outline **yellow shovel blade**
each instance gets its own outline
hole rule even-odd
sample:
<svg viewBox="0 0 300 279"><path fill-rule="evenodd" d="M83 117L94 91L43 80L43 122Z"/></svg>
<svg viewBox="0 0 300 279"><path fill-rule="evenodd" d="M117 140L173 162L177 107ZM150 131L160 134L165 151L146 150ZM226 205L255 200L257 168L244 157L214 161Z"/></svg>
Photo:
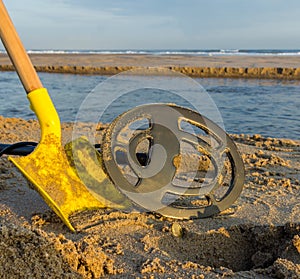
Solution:
<svg viewBox="0 0 300 279"><path fill-rule="evenodd" d="M34 186L46 202L72 231L75 231L68 218L71 213L81 210L88 209L104 208L108 205L95 198L86 188L70 166L58 139L50 135L43 142L39 144L35 151L31 154L25 157L15 158L10 158L10 159Z"/></svg>
<svg viewBox="0 0 300 279"><path fill-rule="evenodd" d="M66 144L64 148L69 162L72 167L80 179L88 189L91 194L108 207L119 209L130 209L132 206L132 204L128 198L121 194L110 180L106 174L103 168L102 158L99 153L89 141L85 137L80 137Z"/></svg>
<svg viewBox="0 0 300 279"><path fill-rule="evenodd" d="M42 88L29 93L28 96L32 108L38 117L41 128L42 134L40 143L32 153L25 157L10 157L11 160L34 186L46 202L72 231L76 231L69 220L70 214L78 211L108 207L113 207L114 203L102 196L100 190L99 194L89 191L78 176L71 165L64 149L61 145L61 137L60 120L49 96L46 89ZM107 191L111 191L114 187L102 170L100 170L97 179L101 182L98 186L110 184ZM115 194L111 193L112 197Z"/></svg>

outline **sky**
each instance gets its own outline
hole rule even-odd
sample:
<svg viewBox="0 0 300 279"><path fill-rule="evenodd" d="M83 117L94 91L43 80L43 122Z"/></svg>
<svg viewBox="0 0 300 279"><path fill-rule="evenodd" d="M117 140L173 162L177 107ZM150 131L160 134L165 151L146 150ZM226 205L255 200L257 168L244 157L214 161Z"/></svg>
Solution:
<svg viewBox="0 0 300 279"><path fill-rule="evenodd" d="M3 0L22 40L27 49L185 49L300 49L300 0L294 0L81 0Z"/></svg>

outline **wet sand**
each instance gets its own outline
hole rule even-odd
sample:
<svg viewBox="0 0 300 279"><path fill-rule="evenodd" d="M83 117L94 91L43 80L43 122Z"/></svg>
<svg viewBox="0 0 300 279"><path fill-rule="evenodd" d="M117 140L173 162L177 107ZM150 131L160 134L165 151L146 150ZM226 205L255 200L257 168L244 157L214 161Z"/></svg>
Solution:
<svg viewBox="0 0 300 279"><path fill-rule="evenodd" d="M0 158L0 278L167 278L300 278L300 141L284 139L265 138L259 135L232 135L242 155L246 172L246 179L243 191L239 199L226 211L216 217L189 221L177 221L148 213L126 213L113 210L103 210L84 212L73 217L72 221L80 231L76 234L70 232L57 216L51 211L39 195L28 186L27 182L5 156ZM12 142L28 140L39 141L39 126L37 122L0 117L0 142ZM72 126L68 123L63 123L63 133L66 140L70 137ZM99 136L105 130L98 130Z"/></svg>
<svg viewBox="0 0 300 279"><path fill-rule="evenodd" d="M300 79L300 56L207 56L157 55L150 55L102 54L30 54L32 61L38 71L47 72L81 74L90 74L113 75L128 70L143 67L143 68L152 67L164 67L192 77L215 77L244 78L268 78L291 79ZM8 58L5 54L0 54L0 71L12 71L13 68Z"/></svg>

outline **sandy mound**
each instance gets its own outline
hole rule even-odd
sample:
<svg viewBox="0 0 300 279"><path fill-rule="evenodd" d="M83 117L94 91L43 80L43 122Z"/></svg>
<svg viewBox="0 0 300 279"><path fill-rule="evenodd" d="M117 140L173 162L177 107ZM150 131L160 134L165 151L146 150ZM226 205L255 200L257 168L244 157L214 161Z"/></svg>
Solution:
<svg viewBox="0 0 300 279"><path fill-rule="evenodd" d="M299 56L250 56L220 56L170 55L112 54L31 54L30 57L37 71L55 73L89 74L106 75L114 75L121 72L143 67L163 67L193 77L254 78L262 78L267 79L272 78L298 80L300 79ZM10 61L6 54L0 54L0 71L15 71Z"/></svg>
<svg viewBox="0 0 300 279"><path fill-rule="evenodd" d="M98 278L106 276L110 278L300 278L300 143L293 140L264 138L258 135L232 135L242 154L246 170L246 181L243 192L237 202L225 212L213 218L189 221L177 221L152 214L125 213L114 210L103 210L83 212L72 217L72 221L81 232L73 235L47 206L37 193L28 187L27 182L3 155L0 160L0 278ZM36 121L26 121L19 119L7 119L0 117L1 138L1 142L13 142L23 140L39 140L39 127ZM65 123L63 127L66 138L70 138L71 124Z"/></svg>

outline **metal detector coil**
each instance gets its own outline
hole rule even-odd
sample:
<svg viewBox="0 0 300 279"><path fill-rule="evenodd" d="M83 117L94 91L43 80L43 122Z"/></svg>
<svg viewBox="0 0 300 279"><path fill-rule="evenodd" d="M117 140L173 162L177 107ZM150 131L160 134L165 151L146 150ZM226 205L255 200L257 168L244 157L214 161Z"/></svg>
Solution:
<svg viewBox="0 0 300 279"><path fill-rule="evenodd" d="M101 155L105 170L118 189L143 210L156 212L162 215L179 219L202 218L216 214L230 207L240 195L244 181L244 169L243 162L234 143L225 131L216 124L201 114L186 108L170 104L149 104L134 108L122 114L113 121L104 135ZM139 154L146 154L141 161Z"/></svg>

